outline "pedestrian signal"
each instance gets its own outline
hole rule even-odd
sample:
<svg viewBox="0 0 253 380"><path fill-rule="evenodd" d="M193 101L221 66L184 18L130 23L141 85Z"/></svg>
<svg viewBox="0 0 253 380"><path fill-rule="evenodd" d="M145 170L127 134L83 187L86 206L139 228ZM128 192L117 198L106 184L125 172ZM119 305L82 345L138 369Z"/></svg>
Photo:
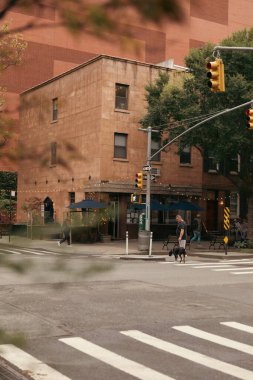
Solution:
<svg viewBox="0 0 253 380"><path fill-rule="evenodd" d="M208 62L206 66L209 71L208 70L207 77L209 78L208 85L212 92L224 92L225 90L224 68L224 64L220 58L216 58L215 60L216 61Z"/></svg>
<svg viewBox="0 0 253 380"><path fill-rule="evenodd" d="M253 130L253 108L246 110L245 112L247 116L246 121L247 119L247 123L246 125L249 130Z"/></svg>
<svg viewBox="0 0 253 380"><path fill-rule="evenodd" d="M137 174L136 172L135 183L135 187L141 189L142 189L143 185L143 174L142 172L138 172Z"/></svg>
<svg viewBox="0 0 253 380"><path fill-rule="evenodd" d="M131 194L131 203L135 203L139 204L142 203L142 195L140 194Z"/></svg>

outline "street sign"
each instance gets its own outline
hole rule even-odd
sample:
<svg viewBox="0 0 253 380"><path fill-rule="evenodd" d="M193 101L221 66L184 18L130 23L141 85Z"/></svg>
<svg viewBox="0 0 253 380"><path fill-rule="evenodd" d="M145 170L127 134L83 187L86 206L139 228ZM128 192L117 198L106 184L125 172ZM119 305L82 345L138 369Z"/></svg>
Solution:
<svg viewBox="0 0 253 380"><path fill-rule="evenodd" d="M151 171L151 166L146 165L144 166L143 166L142 170L145 171Z"/></svg>
<svg viewBox="0 0 253 380"><path fill-rule="evenodd" d="M151 175L150 177L151 181L154 180L155 180L156 176L155 175ZM147 180L147 174L144 174L143 176L143 180Z"/></svg>
<svg viewBox="0 0 253 380"><path fill-rule="evenodd" d="M225 244L228 244L228 237L226 236L225 235L224 239L223 239Z"/></svg>

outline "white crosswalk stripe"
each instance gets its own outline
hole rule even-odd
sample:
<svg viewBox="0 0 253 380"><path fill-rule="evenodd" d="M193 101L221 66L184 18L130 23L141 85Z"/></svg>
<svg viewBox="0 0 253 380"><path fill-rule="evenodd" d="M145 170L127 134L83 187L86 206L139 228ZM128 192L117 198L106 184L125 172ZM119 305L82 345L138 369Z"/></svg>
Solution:
<svg viewBox="0 0 253 380"><path fill-rule="evenodd" d="M113 352L103 348L86 340L79 337L74 337L72 338L66 338L60 339L60 341L82 352L116 368L139 379L144 380L175 380L168 376L153 370L145 366L131 360L125 358Z"/></svg>
<svg viewBox="0 0 253 380"><path fill-rule="evenodd" d="M19 249L19 250L22 254L23 252L26 253L32 253L36 255L43 256L46 254L38 251L34 251L29 249L30 250L26 249Z"/></svg>
<svg viewBox="0 0 253 380"><path fill-rule="evenodd" d="M228 268L215 269L213 270L217 272L221 271L238 270L242 271L249 270L253 270L253 267L233 267L231 268L232 267Z"/></svg>
<svg viewBox="0 0 253 380"><path fill-rule="evenodd" d="M181 332L206 340L210 341L214 343L240 351L246 353L250 355L253 355L253 346L252 346L239 342L229 339L221 337L221 336L209 333L193 327L189 326L185 325L187 326L173 326L172 328Z"/></svg>
<svg viewBox="0 0 253 380"><path fill-rule="evenodd" d="M71 380L70 378L63 375L59 372L45 364L36 358L27 353L20 349L12 345L0 345L0 356L21 370L28 373L31 379L38 380Z"/></svg>
<svg viewBox="0 0 253 380"><path fill-rule="evenodd" d="M120 331L123 336L136 340L136 344L147 345L151 347L179 357L183 360L185 359L193 363L188 373L184 375L191 379L191 372L196 373L195 363L198 369L200 365L212 371L220 372L241 380L253 380L253 371L212 357L168 341L160 339L137 330ZM126 373L127 375L140 380L175 380L170 374L159 372L141 363L134 361L81 337L69 337L65 338L60 338L58 341L65 344L74 356L76 350L110 366L119 371ZM70 378L31 355L12 345L4 344L0 346L0 356L8 362L28 374L32 380L71 380ZM173 326L172 329L179 333L186 333L189 337L200 338L204 344L211 342L247 355L253 355L253 346L201 330L191 326L186 325L182 326ZM248 333L253 333L253 326L231 321L220 322L220 324L231 329L226 329L226 336L232 328ZM174 360L168 358L169 362L169 369L173 367ZM246 363L241 357L239 362ZM137 348L143 351L143 347ZM116 378L122 378L122 375Z"/></svg>
<svg viewBox="0 0 253 380"><path fill-rule="evenodd" d="M2 251L4 251L2 253L6 252L9 253L21 255L22 253L16 250L2 249L0 249Z"/></svg>
<svg viewBox="0 0 253 380"><path fill-rule="evenodd" d="M253 371L248 370L222 361L205 355L200 353L180 346L157 338L149 335L137 330L130 330L128 331L121 331L121 333L138 341L159 349L169 353L183 358L196 363L232 376L242 380L253 380Z"/></svg>
<svg viewBox="0 0 253 380"><path fill-rule="evenodd" d="M240 330L245 332L252 333L253 335L253 326L250 326L236 322L220 322L220 324Z"/></svg>
<svg viewBox="0 0 253 380"><path fill-rule="evenodd" d="M174 266L183 268L186 266L190 267L191 269L195 269L199 270L203 269L210 269L211 271L220 272L226 271L232 274L239 275L248 274L252 274L253 272L253 260L251 259L233 259L235 260L231 260L224 262L224 260L215 263L213 262L206 263L200 262L189 262L185 264L182 265L181 263L174 262ZM173 261L168 263L173 264Z"/></svg>
<svg viewBox="0 0 253 380"><path fill-rule="evenodd" d="M41 249L36 250L34 249L26 248L28 249L20 248L13 248L9 249L5 248L0 248L0 250L1 254L8 253L6 254L10 253L18 255L26 254L28 253L39 256L54 255L61 255L63 254L59 253L52 251L48 251Z"/></svg>

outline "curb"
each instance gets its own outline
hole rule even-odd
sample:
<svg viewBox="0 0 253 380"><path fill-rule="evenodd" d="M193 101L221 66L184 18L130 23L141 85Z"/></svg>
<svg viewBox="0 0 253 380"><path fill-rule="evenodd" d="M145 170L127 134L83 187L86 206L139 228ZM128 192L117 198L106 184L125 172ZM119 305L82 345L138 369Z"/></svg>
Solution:
<svg viewBox="0 0 253 380"><path fill-rule="evenodd" d="M143 256L145 255L140 255L130 254L132 255L128 255L120 256L120 259L125 260L134 260L151 261L165 261L165 260L167 256L162 256L154 255L148 256L150 255Z"/></svg>

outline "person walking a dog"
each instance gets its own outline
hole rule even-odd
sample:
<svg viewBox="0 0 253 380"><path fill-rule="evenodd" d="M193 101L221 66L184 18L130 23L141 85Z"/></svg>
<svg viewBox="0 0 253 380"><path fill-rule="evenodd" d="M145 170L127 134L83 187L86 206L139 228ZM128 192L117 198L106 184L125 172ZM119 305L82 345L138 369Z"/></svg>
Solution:
<svg viewBox="0 0 253 380"><path fill-rule="evenodd" d="M186 244L187 232L187 228L186 223L181 216L182 215L177 215L176 218L177 223L176 235L178 239L179 247L184 248L185 250Z"/></svg>

